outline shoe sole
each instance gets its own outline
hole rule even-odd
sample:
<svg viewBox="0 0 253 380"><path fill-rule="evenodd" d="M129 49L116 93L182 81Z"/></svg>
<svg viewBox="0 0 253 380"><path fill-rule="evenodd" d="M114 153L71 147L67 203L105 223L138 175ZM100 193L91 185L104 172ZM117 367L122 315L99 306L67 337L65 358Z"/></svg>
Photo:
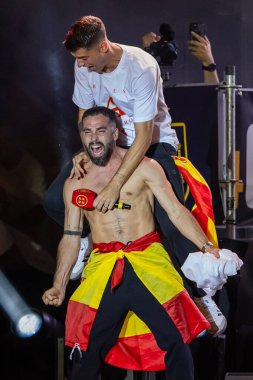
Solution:
<svg viewBox="0 0 253 380"><path fill-rule="evenodd" d="M213 336L214 337L216 337L220 335L226 330L227 326L227 321L225 318L224 321L222 325L221 325L219 329Z"/></svg>

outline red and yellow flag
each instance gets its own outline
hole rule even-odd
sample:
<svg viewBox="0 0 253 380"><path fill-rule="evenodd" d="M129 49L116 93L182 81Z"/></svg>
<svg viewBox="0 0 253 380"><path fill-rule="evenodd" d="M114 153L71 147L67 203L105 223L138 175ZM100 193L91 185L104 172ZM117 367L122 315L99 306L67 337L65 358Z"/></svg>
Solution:
<svg viewBox="0 0 253 380"><path fill-rule="evenodd" d="M174 267L166 251L158 241L156 232L152 232L127 245L118 241L106 244L94 244L95 248L91 254L89 262L84 269L84 280L76 290L69 301L66 319L66 333L65 342L67 346L74 347L78 345L81 350L86 351L89 343L90 334L108 281L114 282L113 278L118 265L125 256L132 267L135 274L138 278L164 309L180 333L184 342L189 343L200 333L209 327L209 323L201 313L184 288L182 279ZM153 335L148 327L137 315L130 311L127 315L116 343L110 350L104 360L108 363L120 367L134 370L157 371L165 369L164 359L166 352L159 348Z"/></svg>
<svg viewBox="0 0 253 380"><path fill-rule="evenodd" d="M198 222L210 241L216 246L218 246L218 242L216 230L215 226L215 222L212 204L212 196L211 191L208 185L202 176L189 160L183 157L172 156L177 167L179 171L188 185L191 193L195 202L195 204L192 209L192 213Z"/></svg>

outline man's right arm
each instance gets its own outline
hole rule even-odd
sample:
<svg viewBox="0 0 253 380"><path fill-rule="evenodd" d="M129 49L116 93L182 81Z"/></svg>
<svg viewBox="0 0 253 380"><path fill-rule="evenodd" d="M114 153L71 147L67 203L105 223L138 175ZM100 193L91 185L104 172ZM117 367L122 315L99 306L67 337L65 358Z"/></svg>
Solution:
<svg viewBox="0 0 253 380"><path fill-rule="evenodd" d="M194 39L188 41L188 48L191 54L194 56L201 62L202 66L207 67L211 64L214 64L214 59L212 53L211 47L211 43L210 42L206 36L203 37L194 32L192 32ZM204 83L209 84L218 84L219 80L218 75L216 70L213 71L203 70L203 79Z"/></svg>
<svg viewBox="0 0 253 380"><path fill-rule="evenodd" d="M153 160L148 161L143 163L143 175L146 183L153 193L162 207L166 212L171 221L183 235L191 241L201 250L208 241L208 239L197 221L185 206L180 203L176 197L170 184L167 179L163 170L159 164ZM208 247L206 251L213 254L214 256L219 257L219 249L215 247Z"/></svg>
<svg viewBox="0 0 253 380"><path fill-rule="evenodd" d="M80 241L83 225L83 214L82 210L71 203L72 193L74 189L73 184L76 180L67 180L64 187L65 218L64 227L64 233L58 247L57 258L57 264L52 287L45 292L42 298L45 304L49 305L60 306L64 300L66 288L73 267L77 259L80 246Z"/></svg>

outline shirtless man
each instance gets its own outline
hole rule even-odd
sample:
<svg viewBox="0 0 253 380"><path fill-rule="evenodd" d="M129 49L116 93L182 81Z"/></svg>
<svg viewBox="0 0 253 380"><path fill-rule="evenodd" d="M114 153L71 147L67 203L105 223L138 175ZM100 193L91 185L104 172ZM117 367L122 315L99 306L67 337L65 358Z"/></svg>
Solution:
<svg viewBox="0 0 253 380"><path fill-rule="evenodd" d="M85 210L71 203L73 191L82 188L89 189L97 193L109 182L119 167L127 151L115 145L118 135L116 115L113 111L104 107L95 107L84 112L80 133L83 145L91 159L86 168L87 173L82 180L68 179L64 186L65 216L64 234L59 246L56 271L52 287L45 292L42 298L46 305L60 306L63 301L68 280L79 251L84 215L88 220L90 225L94 250L84 270L84 280L70 299L66 320L66 344L73 347L73 368L71 380L97 380L101 365L104 359L111 364L134 369L160 370L166 368L166 377L171 380L193 380L193 366L188 343L210 325L197 308L184 288L180 276L175 270L156 233L153 215L154 211L154 195L180 232L198 246L200 250L211 253L219 258L219 249L211 246L199 225L192 215L177 199L159 163L145 157L120 191L120 200L131 205L131 210L103 209L101 214L97 209ZM118 349L115 355L113 350L119 342L117 337L121 335L120 346L128 345L131 334L124 340L126 334L131 323L128 311L135 312L136 324L135 335L145 331L141 339L152 339L142 346L141 367L133 358L139 350L134 350L127 359L126 348L122 357ZM153 334L147 332L147 325ZM129 347L134 348L131 341Z"/></svg>

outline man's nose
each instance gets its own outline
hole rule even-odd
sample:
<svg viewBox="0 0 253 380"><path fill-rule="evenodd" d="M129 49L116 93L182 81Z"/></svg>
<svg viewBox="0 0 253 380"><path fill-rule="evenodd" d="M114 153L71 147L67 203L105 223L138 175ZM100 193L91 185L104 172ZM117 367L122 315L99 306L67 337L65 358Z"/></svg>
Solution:
<svg viewBox="0 0 253 380"><path fill-rule="evenodd" d="M77 63L78 67L85 67L85 62L82 60L78 60L77 58Z"/></svg>
<svg viewBox="0 0 253 380"><path fill-rule="evenodd" d="M98 138L97 133L95 132L91 134L91 141L93 142L97 142Z"/></svg>

